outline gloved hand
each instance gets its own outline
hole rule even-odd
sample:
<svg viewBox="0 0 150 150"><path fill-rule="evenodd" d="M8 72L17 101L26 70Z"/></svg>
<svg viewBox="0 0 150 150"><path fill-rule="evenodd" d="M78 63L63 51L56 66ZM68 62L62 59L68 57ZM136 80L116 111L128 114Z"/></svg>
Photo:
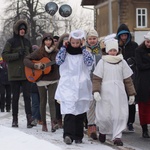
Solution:
<svg viewBox="0 0 150 150"><path fill-rule="evenodd" d="M40 63L36 63L34 64L34 68L39 70L42 69L43 69L43 65L40 61Z"/></svg>
<svg viewBox="0 0 150 150"><path fill-rule="evenodd" d="M94 99L97 101L101 101L101 97L99 92L94 92Z"/></svg>
<svg viewBox="0 0 150 150"><path fill-rule="evenodd" d="M129 96L129 103L128 101L129 105L130 105L134 104L135 100L135 96L133 95L134 96Z"/></svg>
<svg viewBox="0 0 150 150"><path fill-rule="evenodd" d="M20 57L21 56L24 56L25 54L25 49L20 49L18 53Z"/></svg>

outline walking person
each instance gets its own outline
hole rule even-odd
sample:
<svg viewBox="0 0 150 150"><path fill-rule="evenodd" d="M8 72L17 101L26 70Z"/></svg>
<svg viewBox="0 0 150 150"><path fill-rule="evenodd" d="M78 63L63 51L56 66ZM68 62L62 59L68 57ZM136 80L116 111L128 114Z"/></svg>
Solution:
<svg viewBox="0 0 150 150"><path fill-rule="evenodd" d="M5 112L5 108L6 110L6 112L10 112L11 106L11 86L9 81L8 80L8 67L5 61L1 60L3 61L0 61L0 82L2 87L1 90L1 97L0 95L1 99L0 97L1 101L1 108L0 106L1 112Z"/></svg>
<svg viewBox="0 0 150 150"><path fill-rule="evenodd" d="M23 60L25 56L32 52L32 47L30 42L26 37L25 39L25 34L27 34L28 29L28 25L26 21L24 20L18 20L14 25L14 36L7 41L4 47L2 54L3 59L8 65L8 78L11 83L12 91L12 117L13 115L12 127L18 127L18 109L19 103L20 89L22 88L23 95L25 106L25 110L27 121L27 128L32 128L31 122L32 120L31 104L30 93L30 84L26 78L25 73L25 69L24 65Z"/></svg>
<svg viewBox="0 0 150 150"><path fill-rule="evenodd" d="M134 85L135 85L136 68L135 59L135 50L138 46L138 44L136 42L132 41L132 36L129 29L126 24L121 24L118 28L117 32L117 36L116 36L118 40L119 46L120 50L121 48L122 54L124 58L127 62L128 64L131 68L133 72L132 77ZM127 128L129 132L134 132L134 128L133 123L134 125L135 119L136 108L135 104L131 104L133 105L129 105L129 115L128 119Z"/></svg>
<svg viewBox="0 0 150 150"><path fill-rule="evenodd" d="M150 32L149 32L145 35L144 36L144 40L139 46L136 50L135 53L135 57L137 68L137 84L136 82L137 90L137 97L136 99L138 104L139 116L140 124L142 128L142 137L145 138L150 138L150 136L148 130L148 124L150 124L150 88L150 52Z"/></svg>
<svg viewBox="0 0 150 150"><path fill-rule="evenodd" d="M64 40L63 46L60 49L56 57L56 62L59 66L60 64L59 70L60 74L60 78L56 92L55 97L55 99L59 101L60 102L61 110L61 114L64 115L63 139L66 144L72 144L73 140L76 143L82 143L83 135L84 137L83 127L83 123L85 115L85 112L87 112L89 108L90 101L92 100L92 85L89 72L89 67L92 66L93 62L93 58L90 52L85 49L85 36L83 31L81 30L76 30L71 32L69 36L69 40Z"/></svg>
<svg viewBox="0 0 150 150"><path fill-rule="evenodd" d="M38 88L36 83L31 83L31 103L32 117L33 121L30 123L34 126L36 126L39 122L39 124L43 123L41 122L40 107L40 98Z"/></svg>
<svg viewBox="0 0 150 150"><path fill-rule="evenodd" d="M127 98L126 89L129 96L129 104L133 104L134 102L136 92L135 91L131 76L133 72L132 71L126 62L123 58L122 54L119 54L118 43L117 39L111 38L113 39L110 39L105 42L106 46L105 50L107 54L107 55L102 56L102 58L98 63L93 73L93 91L94 97L96 101L96 125L98 126L99 130L99 142L104 143L106 139L106 135L111 135L114 143L114 145L120 146L124 145L121 139L122 135L122 132L126 127L127 122L128 118L128 102Z"/></svg>
<svg viewBox="0 0 150 150"><path fill-rule="evenodd" d="M32 113L32 117L33 121L30 123L34 126L36 126L39 122L39 124L43 123L41 122L40 107L40 98L38 88L36 83L31 83L31 103ZM32 48L33 51L37 50L40 48L36 45L33 45Z"/></svg>
<svg viewBox="0 0 150 150"><path fill-rule="evenodd" d="M55 132L56 130L56 123L57 125L56 118L56 114L55 101L54 97L58 82L59 78L59 74L58 65L55 64L55 59L56 55L58 51L55 46L54 43L53 38L51 33L46 33L43 35L42 42L40 48L32 53L25 57L24 62L25 66L29 67L29 68L37 70L41 70L41 71L45 69L44 67L44 63L40 61L40 60L44 58L48 58L49 60L54 62L54 64L51 65L51 70L46 74L42 74L42 75L36 83L37 84L40 97L40 110L42 125L42 131L43 131L47 132L48 130L46 118L46 110L47 100L48 102L51 120L51 132ZM33 60L39 61L39 62L35 63L34 64ZM48 98L47 96L48 93Z"/></svg>
<svg viewBox="0 0 150 150"><path fill-rule="evenodd" d="M100 59L102 55L101 48L100 50L100 45L98 39L98 34L96 30L94 29L90 29L87 34L86 41L86 47L92 54L94 59L94 63L92 67L91 74L91 81L92 79L92 74L97 64L97 63ZM87 112L88 128L88 136L95 140L97 139L97 129L95 123L95 110L96 102L93 98L93 101L91 101L90 108L88 112Z"/></svg>

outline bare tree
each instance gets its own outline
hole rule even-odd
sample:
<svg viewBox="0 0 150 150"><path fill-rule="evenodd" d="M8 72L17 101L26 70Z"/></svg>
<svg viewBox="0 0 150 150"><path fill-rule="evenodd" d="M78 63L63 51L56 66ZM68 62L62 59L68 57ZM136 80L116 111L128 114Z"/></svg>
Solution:
<svg viewBox="0 0 150 150"><path fill-rule="evenodd" d="M73 14L69 17L65 18L60 16L61 15L57 12L54 16L51 16L45 12L45 4L41 3L40 0L14 0L10 0L6 2L9 3L8 7L6 8L5 15L3 16L7 17L5 19L3 31L4 38L6 35L6 38L13 34L13 29L12 27L15 22L19 19L24 19L28 22L30 31L28 36L30 37L32 44L36 44L37 43L37 39L38 37L40 38L43 33L46 32L51 32L54 34L61 35L62 33L69 32L72 30L80 28L84 29L93 26L93 22L91 18L90 20L88 15L80 15L80 17L77 17L75 13L73 16ZM65 2L67 1L65 0L61 0L63 1L57 0L54 1L59 5L62 5L62 1ZM55 0L50 0L53 1ZM86 26L88 25L89 27Z"/></svg>
<svg viewBox="0 0 150 150"><path fill-rule="evenodd" d="M45 11L45 5L43 4L38 0L18 0L14 2L15 1L9 0L11 1L6 1L10 3L8 7L6 8L5 13L8 16L4 23L4 28L3 30L5 34L7 34L13 30L12 27L15 22L19 19L24 19L28 22L30 31L29 37L30 37L32 43L36 44L36 39L40 34L38 33L42 33L45 32L46 28L46 23L39 19L43 17L44 17L45 21L52 18L49 18ZM57 1L58 3L58 0L54 0Z"/></svg>

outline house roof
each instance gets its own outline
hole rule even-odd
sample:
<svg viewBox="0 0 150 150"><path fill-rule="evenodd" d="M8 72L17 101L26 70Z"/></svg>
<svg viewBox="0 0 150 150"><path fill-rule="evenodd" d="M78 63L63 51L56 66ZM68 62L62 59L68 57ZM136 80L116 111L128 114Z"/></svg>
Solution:
<svg viewBox="0 0 150 150"><path fill-rule="evenodd" d="M97 0L82 0L81 2L81 6L86 5L95 5Z"/></svg>
<svg viewBox="0 0 150 150"><path fill-rule="evenodd" d="M100 4L109 0L81 0L81 6L86 5L95 5Z"/></svg>

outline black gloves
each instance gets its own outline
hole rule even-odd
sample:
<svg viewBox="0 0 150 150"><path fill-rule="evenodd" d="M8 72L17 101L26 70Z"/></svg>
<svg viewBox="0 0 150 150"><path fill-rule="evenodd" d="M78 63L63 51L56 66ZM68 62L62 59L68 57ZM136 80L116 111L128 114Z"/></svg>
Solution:
<svg viewBox="0 0 150 150"><path fill-rule="evenodd" d="M131 67L135 66L135 62L134 58L128 58L127 61L128 65Z"/></svg>

